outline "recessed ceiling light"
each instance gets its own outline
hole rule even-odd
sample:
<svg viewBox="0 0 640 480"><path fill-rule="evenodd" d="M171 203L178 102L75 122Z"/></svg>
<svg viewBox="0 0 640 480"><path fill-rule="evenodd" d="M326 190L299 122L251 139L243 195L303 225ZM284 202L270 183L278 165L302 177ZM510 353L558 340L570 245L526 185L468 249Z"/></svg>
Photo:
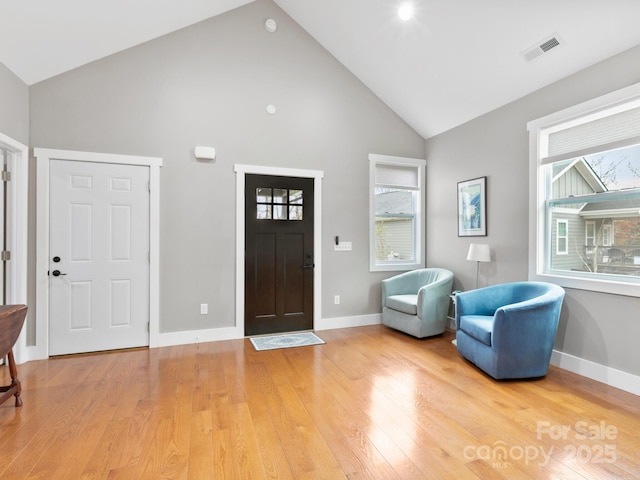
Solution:
<svg viewBox="0 0 640 480"><path fill-rule="evenodd" d="M413 4L409 2L405 2L399 7L398 14L401 19L405 21L409 20L413 15L414 11L414 9Z"/></svg>

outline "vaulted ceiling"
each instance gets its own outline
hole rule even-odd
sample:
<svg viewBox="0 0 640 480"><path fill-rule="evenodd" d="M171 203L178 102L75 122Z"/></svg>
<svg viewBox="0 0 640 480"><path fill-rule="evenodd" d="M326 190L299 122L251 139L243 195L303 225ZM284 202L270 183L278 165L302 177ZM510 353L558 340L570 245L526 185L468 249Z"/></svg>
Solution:
<svg viewBox="0 0 640 480"><path fill-rule="evenodd" d="M396 15L401 0L273 0L421 135L427 138L454 127L640 43L640 0L621 0L412 0L415 10L414 17L405 22ZM26 0L0 0L0 61L25 82L30 85L103 57L246 4L253 0ZM526 58L542 51L538 47L553 37L560 44L530 61Z"/></svg>

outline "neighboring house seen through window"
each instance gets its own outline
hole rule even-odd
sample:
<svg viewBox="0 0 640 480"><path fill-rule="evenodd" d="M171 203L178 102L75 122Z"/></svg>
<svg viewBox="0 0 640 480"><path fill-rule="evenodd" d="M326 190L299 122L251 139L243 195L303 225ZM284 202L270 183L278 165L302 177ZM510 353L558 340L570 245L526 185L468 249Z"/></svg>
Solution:
<svg viewBox="0 0 640 480"><path fill-rule="evenodd" d="M556 241L556 255L564 255L568 254L568 220L557 220Z"/></svg>
<svg viewBox="0 0 640 480"><path fill-rule="evenodd" d="M590 220L585 220L585 254L592 254L595 250L596 233L595 226L595 222Z"/></svg>
<svg viewBox="0 0 640 480"><path fill-rule="evenodd" d="M640 84L529 123L531 146L531 223L534 234L530 251L530 278L535 279L546 279L565 286L640 296Z"/></svg>
<svg viewBox="0 0 640 480"><path fill-rule="evenodd" d="M425 160L370 154L370 271L400 271L424 267L424 226L423 217Z"/></svg>

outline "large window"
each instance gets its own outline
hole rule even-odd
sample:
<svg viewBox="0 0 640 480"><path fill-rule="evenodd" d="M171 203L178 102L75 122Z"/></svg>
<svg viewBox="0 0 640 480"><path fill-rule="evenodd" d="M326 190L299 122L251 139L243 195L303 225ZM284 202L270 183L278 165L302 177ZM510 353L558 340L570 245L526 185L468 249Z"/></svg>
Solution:
<svg viewBox="0 0 640 480"><path fill-rule="evenodd" d="M424 195L424 160L370 154L370 271L409 270L424 267L424 227L423 223Z"/></svg>
<svg viewBox="0 0 640 480"><path fill-rule="evenodd" d="M530 278L550 280L565 286L630 295L640 296L640 84L529 123L531 146L531 219Z"/></svg>

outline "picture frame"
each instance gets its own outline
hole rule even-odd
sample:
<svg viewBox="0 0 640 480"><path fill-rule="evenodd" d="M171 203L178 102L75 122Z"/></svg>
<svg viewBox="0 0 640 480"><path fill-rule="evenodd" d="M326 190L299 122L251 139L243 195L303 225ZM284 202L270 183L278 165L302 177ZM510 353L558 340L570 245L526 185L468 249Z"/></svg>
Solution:
<svg viewBox="0 0 640 480"><path fill-rule="evenodd" d="M486 194L487 176L462 181L457 183L457 194L458 236L463 237L474 237L487 236L487 219Z"/></svg>

